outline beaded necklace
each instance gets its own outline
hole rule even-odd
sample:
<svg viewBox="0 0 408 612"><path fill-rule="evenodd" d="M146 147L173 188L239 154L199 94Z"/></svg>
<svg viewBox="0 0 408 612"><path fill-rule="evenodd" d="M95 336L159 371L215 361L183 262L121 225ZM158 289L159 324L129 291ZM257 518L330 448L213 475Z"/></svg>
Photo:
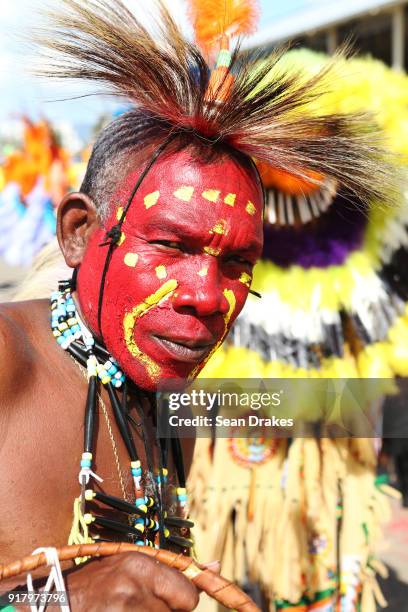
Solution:
<svg viewBox="0 0 408 612"><path fill-rule="evenodd" d="M164 508L165 488L167 481L168 440L159 439L159 466L153 477L154 470L143 413L139 412L141 431L148 463L148 471L144 470L137 454L131 427L137 425L127 410L127 380L118 363L92 335L79 316L72 295L71 281L64 281L59 284L59 290L51 294L51 328L57 343L81 365L87 369L88 385L84 424L84 448L81 459L78 479L81 487L81 493L74 503L74 518L68 544L78 544L106 540L100 533L89 534L95 528L116 533L137 544L158 547L176 546L185 554L193 545L188 533L193 523L186 519L187 509L184 468L180 441L177 437L171 439L171 449L179 485L174 494L179 516L169 516ZM102 384L106 388L117 425L130 459L130 470L134 491L134 503L92 489L92 480L103 481L93 470L93 448L97 401L101 398L97 387ZM127 515L127 522L109 519L93 513L88 504L94 500ZM147 481L153 485L147 495L145 490ZM122 400L118 395L118 391L122 391ZM77 559L80 563L86 559Z"/></svg>
<svg viewBox="0 0 408 612"><path fill-rule="evenodd" d="M122 469L120 463L118 450L114 436L111 422L107 408L100 393L98 393L98 403L104 418L108 433L111 443L113 455L118 474L118 478L123 499L130 502L131 498L125 484ZM87 370L71 356L73 362L85 378L88 380Z"/></svg>

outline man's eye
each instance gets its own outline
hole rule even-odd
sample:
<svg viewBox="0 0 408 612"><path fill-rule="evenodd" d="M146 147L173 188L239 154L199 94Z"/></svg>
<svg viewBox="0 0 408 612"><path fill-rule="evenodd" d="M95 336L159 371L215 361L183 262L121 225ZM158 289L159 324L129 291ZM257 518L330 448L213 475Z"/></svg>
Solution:
<svg viewBox="0 0 408 612"><path fill-rule="evenodd" d="M159 240L149 241L150 244L159 245L168 249L176 250L181 251L185 251L183 244L175 241Z"/></svg>
<svg viewBox="0 0 408 612"><path fill-rule="evenodd" d="M247 266L252 268L255 264L253 262L243 257L236 255L231 255L231 256L227 258L227 262L230 263Z"/></svg>

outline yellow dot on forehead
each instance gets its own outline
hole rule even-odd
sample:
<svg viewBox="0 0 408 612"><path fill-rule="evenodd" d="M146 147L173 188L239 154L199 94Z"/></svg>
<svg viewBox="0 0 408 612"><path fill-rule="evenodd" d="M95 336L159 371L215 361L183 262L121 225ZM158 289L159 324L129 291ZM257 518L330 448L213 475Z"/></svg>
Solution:
<svg viewBox="0 0 408 612"><path fill-rule="evenodd" d="M129 252L125 255L124 259L124 263L128 266L131 267L135 267L137 263L138 259L138 254L130 252Z"/></svg>
<svg viewBox="0 0 408 612"><path fill-rule="evenodd" d="M216 257L217 256L220 254L221 250L220 248L216 248L208 246L204 247L204 252L208 254Z"/></svg>
<svg viewBox="0 0 408 612"><path fill-rule="evenodd" d="M155 205L158 201L160 196L160 191L156 191L149 194L144 197L144 202L146 209L148 209Z"/></svg>
<svg viewBox="0 0 408 612"><path fill-rule="evenodd" d="M249 200L246 206L246 210L250 215L254 215L256 212L256 208L252 202L250 201Z"/></svg>
<svg viewBox="0 0 408 612"><path fill-rule="evenodd" d="M124 211L123 207L118 207L116 216L118 221L121 220L123 213L123 209Z"/></svg>
<svg viewBox="0 0 408 612"><path fill-rule="evenodd" d="M125 234L122 232L121 231L121 235L118 241L117 240L117 245L120 246L123 244L126 238Z"/></svg>
<svg viewBox="0 0 408 612"><path fill-rule="evenodd" d="M180 200L187 202L189 202L191 199L194 193L194 187L190 186L183 186L174 192L174 196Z"/></svg>
<svg viewBox="0 0 408 612"><path fill-rule="evenodd" d="M207 200L211 202L217 202L220 195L220 191L218 190L210 190L212 189L202 192L202 197Z"/></svg>
<svg viewBox="0 0 408 612"><path fill-rule="evenodd" d="M222 219L217 222L213 228L209 233L222 235L226 234L226 231L227 221Z"/></svg>
<svg viewBox="0 0 408 612"><path fill-rule="evenodd" d="M225 203L230 206L234 206L235 204L236 198L236 194L230 193L224 198L224 203Z"/></svg>
<svg viewBox="0 0 408 612"><path fill-rule="evenodd" d="M164 265L160 265L155 268L155 269L157 277L162 280L163 278L164 280L167 276L167 271L165 266Z"/></svg>
<svg viewBox="0 0 408 612"><path fill-rule="evenodd" d="M252 279L250 275L245 272L243 272L240 277L239 280L240 282L249 287L252 281Z"/></svg>
<svg viewBox="0 0 408 612"><path fill-rule="evenodd" d="M208 267L203 267L197 274L201 277L205 277L207 275L208 271Z"/></svg>

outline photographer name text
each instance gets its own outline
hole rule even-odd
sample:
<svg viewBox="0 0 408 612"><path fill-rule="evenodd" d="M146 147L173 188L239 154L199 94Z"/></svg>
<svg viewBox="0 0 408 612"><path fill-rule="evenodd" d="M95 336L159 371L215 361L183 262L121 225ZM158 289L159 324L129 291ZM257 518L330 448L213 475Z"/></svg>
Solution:
<svg viewBox="0 0 408 612"><path fill-rule="evenodd" d="M257 415L249 415L245 417L229 418L219 415L215 417L206 416L182 417L175 414L169 416L169 424L173 427L259 427L270 428L289 427L293 427L294 423L294 419L290 418L279 418L275 416L267 417L261 417Z"/></svg>

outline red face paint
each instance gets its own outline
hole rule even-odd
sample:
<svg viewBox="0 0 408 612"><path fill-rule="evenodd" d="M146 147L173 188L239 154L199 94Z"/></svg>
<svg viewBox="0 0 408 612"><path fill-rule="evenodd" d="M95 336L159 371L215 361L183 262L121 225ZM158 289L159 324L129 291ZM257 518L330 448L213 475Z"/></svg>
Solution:
<svg viewBox="0 0 408 612"><path fill-rule="evenodd" d="M210 354L221 342L244 305L250 284L252 268L262 250L262 194L252 175L231 158L206 165L192 159L187 151L159 159L141 184L122 226L122 239L114 251L106 279L102 312L102 332L107 349L117 360L127 375L142 388L154 390L160 378L185 378L196 375ZM78 294L81 310L89 326L98 334L98 299L101 275L108 247L99 246L104 240L106 230L115 225L137 180L140 169L129 175L112 205L112 214L105 228L96 230L90 240L78 275Z"/></svg>

